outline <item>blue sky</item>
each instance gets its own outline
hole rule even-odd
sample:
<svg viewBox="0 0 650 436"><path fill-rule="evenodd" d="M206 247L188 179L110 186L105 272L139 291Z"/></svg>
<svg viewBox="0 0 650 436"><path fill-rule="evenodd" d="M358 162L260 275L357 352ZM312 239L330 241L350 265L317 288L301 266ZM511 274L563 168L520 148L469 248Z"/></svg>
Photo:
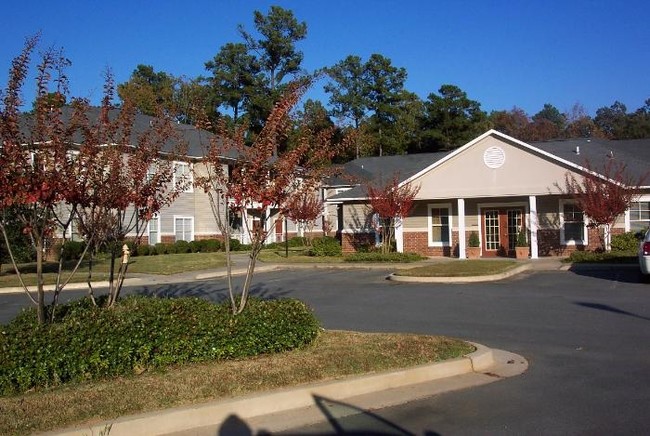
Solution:
<svg viewBox="0 0 650 436"><path fill-rule="evenodd" d="M521 107L532 116L547 102L566 112L578 101L593 115L598 107L611 105L616 99L627 105L629 111L637 109L650 97L650 1L522 1L346 0L260 1L256 0L168 1L96 1L66 0L9 2L3 8L0 24L4 35L0 50L0 80L4 88L11 59L19 53L26 36L42 31L42 47L53 45L62 47L74 64L68 71L73 95L100 101L105 67L110 67L118 83L126 81L137 64L150 64L157 70L189 77L205 74L204 62L212 58L224 43L240 41L237 24L253 30L252 16L255 9L265 12L274 4L293 10L298 19L308 23L308 36L298 46L304 53L304 68L310 70L334 64L352 53L366 59L373 53L380 53L408 71L407 89L424 98L443 84L456 84L488 111ZM325 99L321 84L310 93L312 97ZM24 99L33 96L30 83Z"/></svg>

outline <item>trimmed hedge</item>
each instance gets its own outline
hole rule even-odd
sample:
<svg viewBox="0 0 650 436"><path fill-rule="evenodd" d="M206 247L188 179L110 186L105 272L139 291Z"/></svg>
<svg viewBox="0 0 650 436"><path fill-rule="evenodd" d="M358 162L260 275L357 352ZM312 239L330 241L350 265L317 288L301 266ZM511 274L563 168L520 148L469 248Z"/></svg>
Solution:
<svg viewBox="0 0 650 436"><path fill-rule="evenodd" d="M347 255L343 258L347 262L397 262L404 263L415 262L426 258L416 253L404 253L394 252L383 254L379 252L366 252L364 253L355 253Z"/></svg>
<svg viewBox="0 0 650 436"><path fill-rule="evenodd" d="M297 237L293 237L288 240L288 245L291 247L302 247L307 245L308 241L306 237L305 237L295 236Z"/></svg>
<svg viewBox="0 0 650 436"><path fill-rule="evenodd" d="M190 362L241 358L290 350L312 343L318 334L319 324L312 312L305 304L295 299L275 300L251 299L243 314L232 316L229 303L215 304L195 298L163 299L139 296L126 298L111 310L94 307L87 298L57 307L57 320L53 325L38 326L35 309L23 312L8 325L2 326L0 337L0 394L5 395L23 392L35 387L48 387L60 384L104 377L137 374L149 369Z"/></svg>
<svg viewBox="0 0 650 436"><path fill-rule="evenodd" d="M636 263L638 260L635 252L631 251L617 251L605 252L583 251L574 251L569 256L568 261L575 263Z"/></svg>
<svg viewBox="0 0 650 436"><path fill-rule="evenodd" d="M56 253L62 257L64 261L78 260L81 256L85 247L85 242L81 241L66 241L62 246L62 252L61 249L61 244L58 244L56 248Z"/></svg>
<svg viewBox="0 0 650 436"><path fill-rule="evenodd" d="M339 241L335 238L327 236L324 236L319 238L315 238L312 242L312 246L310 250L310 255L313 256L323 257L326 256L340 256L342 253L342 249Z"/></svg>
<svg viewBox="0 0 650 436"><path fill-rule="evenodd" d="M611 242L611 247L612 251L629 251L633 252L637 250L639 246L640 240L642 239L643 235L638 232L627 232L625 233L612 235Z"/></svg>

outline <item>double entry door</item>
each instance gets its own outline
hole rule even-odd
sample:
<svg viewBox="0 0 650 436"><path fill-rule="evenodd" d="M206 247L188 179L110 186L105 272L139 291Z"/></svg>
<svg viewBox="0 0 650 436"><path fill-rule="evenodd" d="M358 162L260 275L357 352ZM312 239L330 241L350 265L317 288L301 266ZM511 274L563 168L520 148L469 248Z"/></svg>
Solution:
<svg viewBox="0 0 650 436"><path fill-rule="evenodd" d="M501 208L487 208L482 211L483 257L509 256L514 256L514 252L518 233L524 229L524 209L519 207L505 207Z"/></svg>

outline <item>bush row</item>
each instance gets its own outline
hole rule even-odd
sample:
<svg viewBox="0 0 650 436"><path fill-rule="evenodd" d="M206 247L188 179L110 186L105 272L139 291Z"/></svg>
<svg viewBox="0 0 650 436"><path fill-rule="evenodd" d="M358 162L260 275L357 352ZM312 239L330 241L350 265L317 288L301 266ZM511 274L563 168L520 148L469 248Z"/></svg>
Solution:
<svg viewBox="0 0 650 436"><path fill-rule="evenodd" d="M577 263L596 263L600 262L611 263L623 263L636 262L637 251L639 246L640 241L643 237L643 232L627 232L625 233L612 235L611 246L611 252L595 251L574 251L569 256L569 261Z"/></svg>
<svg viewBox="0 0 650 436"><path fill-rule="evenodd" d="M303 303L294 299L267 301L251 298L243 314L232 316L229 303L217 305L204 300L187 298L165 299L142 297L128 297L111 310L94 307L87 298L57 307L57 319L53 325L38 326L35 310L25 311L9 324L0 328L0 394L5 395L22 392L35 387L48 387L65 383L111 376L126 375L186 362L241 358L268 353L282 352L310 344L317 337L319 325L311 310Z"/></svg>
<svg viewBox="0 0 650 436"><path fill-rule="evenodd" d="M148 256L170 254L195 253L201 252L202 253L222 251L225 249L222 241L217 239L204 239L206 240L182 241L177 241L173 243L158 243L154 245L141 244L137 245L131 241L126 242L132 256ZM78 260L83 252L86 243L82 241L66 241L62 246L58 245L56 249L57 256L60 252L65 260ZM231 251L244 251L250 249L250 245L241 244L239 240L231 239L230 244ZM108 251L107 247L102 251Z"/></svg>
<svg viewBox="0 0 650 436"><path fill-rule="evenodd" d="M628 251L595 252L593 251L574 251L569 256L569 261L577 263L634 263L638 261L635 253Z"/></svg>
<svg viewBox="0 0 650 436"><path fill-rule="evenodd" d="M625 233L612 235L611 246L612 251L630 252L634 252L638 249L640 240L643 238L643 232L635 232L631 231Z"/></svg>
<svg viewBox="0 0 650 436"><path fill-rule="evenodd" d="M288 245L293 248L298 247L303 247L307 245L308 241L305 237L296 236L288 240ZM285 248L285 242L275 242L264 245L265 248L274 249Z"/></svg>
<svg viewBox="0 0 650 436"><path fill-rule="evenodd" d="M310 256L340 256L342 253L342 249L339 241L335 238L327 236L322 236L324 237L316 238L312 241L312 245L310 251Z"/></svg>

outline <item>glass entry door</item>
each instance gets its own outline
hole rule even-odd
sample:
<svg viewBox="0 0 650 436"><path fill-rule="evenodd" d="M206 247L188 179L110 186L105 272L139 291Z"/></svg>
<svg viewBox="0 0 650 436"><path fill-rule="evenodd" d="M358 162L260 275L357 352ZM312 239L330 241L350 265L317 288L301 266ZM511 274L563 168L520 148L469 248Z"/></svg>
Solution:
<svg viewBox="0 0 650 436"><path fill-rule="evenodd" d="M488 257L503 256L513 256L518 233L523 229L523 221L524 211L520 208L494 208L494 209L484 209L482 218L483 242L483 255Z"/></svg>

